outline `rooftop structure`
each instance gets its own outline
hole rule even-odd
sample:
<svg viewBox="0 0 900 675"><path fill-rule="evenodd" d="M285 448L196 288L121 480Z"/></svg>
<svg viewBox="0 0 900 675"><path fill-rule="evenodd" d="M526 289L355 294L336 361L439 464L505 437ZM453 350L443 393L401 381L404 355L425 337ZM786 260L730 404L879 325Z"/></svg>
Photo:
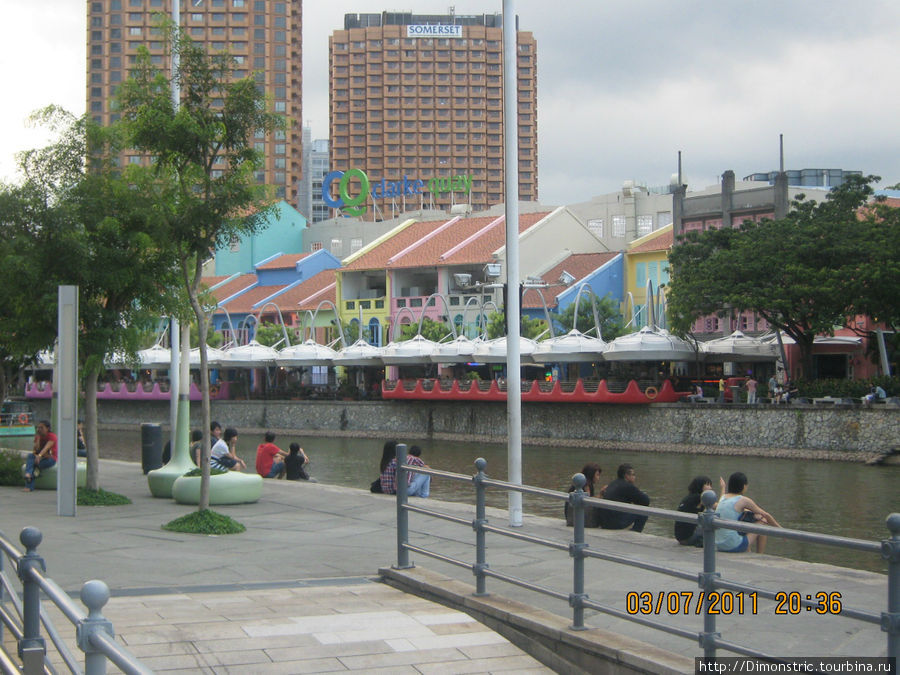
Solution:
<svg viewBox="0 0 900 675"><path fill-rule="evenodd" d="M254 145L265 154L265 165L256 175L257 181L274 187L276 197L294 202L296 187L301 175L301 129L298 120L302 119L301 100L301 47L302 43L301 0L264 1L258 0L191 0L181 2L181 26L188 36L212 53L227 51L235 60L233 75L238 79L252 74L273 102L273 110L288 120L287 129L266 137L254 138ZM172 15L172 0L108 0L87 2L87 111L97 123L106 125L119 118L112 105L116 90L136 61L139 47L146 47L150 52L153 64L163 70L171 67L158 22L158 14ZM140 156L126 154L124 162L141 162Z"/></svg>
<svg viewBox="0 0 900 675"><path fill-rule="evenodd" d="M503 86L502 19L500 15L457 16L383 12L379 14L345 14L344 29L335 31L329 39L331 171L340 172L358 169L365 173L367 186L355 175L341 195L337 175L323 187L339 207L365 191L368 195L357 208L367 220L382 220L413 207L449 210L455 204L469 204L475 212L504 201L502 90ZM537 200L536 43L531 32L517 32L518 81L519 199Z"/></svg>

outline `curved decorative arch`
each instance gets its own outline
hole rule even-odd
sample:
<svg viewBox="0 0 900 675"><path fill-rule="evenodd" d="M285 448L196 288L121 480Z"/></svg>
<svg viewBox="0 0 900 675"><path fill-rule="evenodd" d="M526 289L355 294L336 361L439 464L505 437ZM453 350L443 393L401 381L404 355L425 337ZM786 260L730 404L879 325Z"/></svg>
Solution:
<svg viewBox="0 0 900 675"><path fill-rule="evenodd" d="M340 315L334 303L329 300L322 300L317 306L314 312L307 311L307 313L311 315L310 325L313 326L318 313L323 306L330 306L335 315L336 324L338 328L339 338L343 347L346 348L346 339L345 341L343 326L340 319Z"/></svg>
<svg viewBox="0 0 900 675"><path fill-rule="evenodd" d="M523 299L528 290L532 290L536 291L541 299L548 327L550 338L555 337L553 326L545 298L541 288L532 286L523 286L523 291L522 295Z"/></svg>
<svg viewBox="0 0 900 675"><path fill-rule="evenodd" d="M443 294L437 293L433 293L428 296L423 304L422 311L418 323L417 334L421 335L421 330L427 308L432 299L440 297L443 302L449 320L451 312L447 298ZM451 332L454 339L457 337L455 327L451 321L450 324Z"/></svg>
<svg viewBox="0 0 900 675"><path fill-rule="evenodd" d="M291 346L290 340L286 328L282 313L279 306L274 301L268 301L257 311L257 322L259 323L264 310L270 305L274 307L275 309L281 325L286 346Z"/></svg>
<svg viewBox="0 0 900 675"><path fill-rule="evenodd" d="M577 322L578 312L580 305L580 300L582 292L586 290L590 295L592 306L593 315L595 320L595 329L598 339L602 339L602 332L600 327L599 316L597 305L597 295L591 286L586 283L582 283L578 288L575 300L575 308L573 312L573 330L577 328Z"/></svg>

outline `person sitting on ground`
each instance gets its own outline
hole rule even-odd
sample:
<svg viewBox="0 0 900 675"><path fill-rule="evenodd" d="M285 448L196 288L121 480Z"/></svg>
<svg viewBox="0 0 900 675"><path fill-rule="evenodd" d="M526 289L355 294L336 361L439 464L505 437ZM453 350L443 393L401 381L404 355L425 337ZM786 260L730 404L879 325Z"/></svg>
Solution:
<svg viewBox="0 0 900 675"><path fill-rule="evenodd" d="M636 486L636 473L632 465L625 463L617 468L617 479L611 482L606 488L604 497L608 500L645 506L650 506L650 497ZM647 516L614 511L601 508L600 525L603 529L626 529L630 527L634 532L641 532L647 520Z"/></svg>
<svg viewBox="0 0 900 675"><path fill-rule="evenodd" d="M236 429L230 427L225 429L223 437L217 440L212 449L210 459L210 464L212 468L218 469L223 471L232 470L241 470L246 469L246 465L244 461L236 455L236 445L238 434Z"/></svg>
<svg viewBox="0 0 900 675"><path fill-rule="evenodd" d="M396 474L397 470L396 451L397 441L388 441L384 447L382 459L382 470L380 480L380 486L383 494L396 494L397 490ZM428 497L430 493L430 475L408 473L408 486L407 496L413 496ZM412 446L405 460L407 465L429 468L420 458L421 450L416 446ZM428 480L418 480L413 487L414 478L423 478ZM389 452L394 453L388 460ZM419 454L413 455L413 451L417 451Z"/></svg>
<svg viewBox="0 0 900 675"><path fill-rule="evenodd" d="M264 442L258 446L257 451L255 468L257 473L264 478L284 478L285 466L284 460L287 455L274 442L276 436L272 431L267 431L264 436Z"/></svg>
<svg viewBox="0 0 900 675"><path fill-rule="evenodd" d="M876 385L871 387L869 394L863 397L863 401L865 405L870 406L877 400L884 401L887 397L886 392L881 386Z"/></svg>
<svg viewBox="0 0 900 675"><path fill-rule="evenodd" d="M370 486L370 492L379 494L383 493L382 480L389 465L396 455L396 441L390 440L384 443L382 455L380 460L379 471L379 478L375 479Z"/></svg>
<svg viewBox="0 0 900 675"><path fill-rule="evenodd" d="M212 421L210 425L211 443L212 448L216 443L222 436L222 427L218 421Z"/></svg>
<svg viewBox="0 0 900 675"><path fill-rule="evenodd" d="M603 497L608 486L596 487L603 469L596 463L586 463L580 473L587 479L583 489L591 497ZM600 522L599 509L591 506L586 506L585 511L585 527L600 527ZM573 513L568 500L564 506L565 521L568 526L574 526ZM575 491L574 482L567 491L571 493Z"/></svg>
<svg viewBox="0 0 900 675"><path fill-rule="evenodd" d="M783 394L783 403L789 403L795 399L799 397L799 390L795 383L789 381L785 386Z"/></svg>
<svg viewBox="0 0 900 675"><path fill-rule="evenodd" d="M33 452L27 456L24 478L26 483L23 491L30 492L34 490L34 478L42 471L52 467L58 462L58 438L51 430L50 422L45 420L39 422L37 426L33 444Z"/></svg>
<svg viewBox="0 0 900 675"><path fill-rule="evenodd" d="M418 496L426 499L430 494L430 489L431 475L415 473L410 475L408 491L407 492L408 496ZM421 458L421 447L414 445L409 448L409 453L406 459L407 465L425 468L429 468Z"/></svg>
<svg viewBox="0 0 900 675"><path fill-rule="evenodd" d="M704 491L712 490L711 478L705 476L697 476L688 484L688 494L681 500L676 511L697 515L705 510L701 497ZM675 521L674 526L674 535L680 545L701 547L703 543L703 532L696 522L685 522ZM720 491L725 492L724 480L720 477Z"/></svg>
<svg viewBox="0 0 900 675"><path fill-rule="evenodd" d="M692 388L692 393L686 399L691 402L696 402L701 400L704 398L704 394L703 389L700 383L696 383Z"/></svg>
<svg viewBox="0 0 900 675"><path fill-rule="evenodd" d="M300 480L311 480L309 475L303 466L309 463L309 458L297 442L292 442L289 446L289 455L284 459L286 479L295 481Z"/></svg>
<svg viewBox="0 0 900 675"><path fill-rule="evenodd" d="M753 523L781 527L772 515L763 510L751 499L742 494L749 482L746 475L741 472L735 472L728 478L727 491L721 497L715 510L723 520L752 522ZM748 551L755 541L757 553L764 553L766 546L767 536L754 533L741 533L735 530L720 528L716 528L716 545L718 551L738 553Z"/></svg>

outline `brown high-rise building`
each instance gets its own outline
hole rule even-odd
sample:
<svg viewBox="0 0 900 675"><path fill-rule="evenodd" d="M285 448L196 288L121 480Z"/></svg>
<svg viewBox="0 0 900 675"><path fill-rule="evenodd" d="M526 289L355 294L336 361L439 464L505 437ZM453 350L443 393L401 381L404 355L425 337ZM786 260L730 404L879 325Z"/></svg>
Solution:
<svg viewBox="0 0 900 675"><path fill-rule="evenodd" d="M330 156L332 172L361 169L370 183L365 219L390 218L395 211L419 207L448 209L452 204L470 204L475 212L504 201L504 151L502 15L420 15L386 12L379 14L346 14L343 30L334 31L329 41L330 71ZM537 200L536 42L530 32L517 31L518 100L519 200ZM333 173L329 184L333 205L356 201L362 188L359 174L351 175L341 195L340 177Z"/></svg>
<svg viewBox="0 0 900 675"><path fill-rule="evenodd" d="M180 0L181 26L194 41L201 43L211 52L228 51L236 60L235 76L242 77L252 74L264 88L276 112L288 118L287 129L267 138L261 137L254 139L255 146L265 154L264 169L257 173L257 181L273 186L277 197L294 200L301 173L301 34L301 16L302 0ZM87 0L87 110L97 123L107 124L116 119L112 104L117 87L128 75L129 68L134 64L138 48L143 45L149 49L154 63L161 68L170 68L157 23L157 14L172 15L172 0ZM141 161L140 157L126 155L125 161Z"/></svg>

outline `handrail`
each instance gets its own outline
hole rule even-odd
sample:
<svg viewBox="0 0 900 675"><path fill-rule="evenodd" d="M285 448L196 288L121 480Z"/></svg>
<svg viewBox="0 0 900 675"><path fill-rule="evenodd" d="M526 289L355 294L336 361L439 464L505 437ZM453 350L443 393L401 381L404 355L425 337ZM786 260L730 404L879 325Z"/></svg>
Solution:
<svg viewBox="0 0 900 675"><path fill-rule="evenodd" d="M27 674L44 672L49 665L46 654L46 643L40 632L40 624L44 625L46 633L70 671L90 675L98 675L106 672L106 659L110 660L123 672L138 675L153 673L113 637L112 624L104 618L101 611L110 598L109 588L104 582L95 580L86 582L81 589L80 598L88 610L87 615L54 580L46 575L45 561L35 552L42 539L42 533L34 527L25 527L20 534L20 540L27 550L22 555L0 531L0 595L0 634L5 625L16 640L22 666L15 664L15 669ZM83 670L60 636L42 607L40 596L41 592L58 608L64 617L75 626L77 646L85 654ZM3 572L4 555L12 563L22 584L21 600L12 592L9 580ZM0 649L0 664L15 663L9 654ZM7 593L14 612L7 611Z"/></svg>
<svg viewBox="0 0 900 675"><path fill-rule="evenodd" d="M891 537L880 542L739 522L722 520L712 508L716 500L715 492L707 491L702 496L705 512L695 515L664 509L640 506L590 497L583 489L587 479L580 473L573 476L574 492L566 493L488 478L484 472L487 462L481 457L474 462L478 472L471 476L406 464L406 444L396 446L397 468L397 569L410 568L409 553L413 552L471 570L476 578L476 595L486 595L486 579L490 577L568 602L573 609L573 630L584 630L584 612L586 608L700 643L704 658L715 658L718 649L753 657L779 660L773 656L722 638L716 627L716 608L712 606L712 595L727 592L752 594L752 598L776 601L782 593L722 578L716 568L715 530L720 529L736 530L879 554L888 562L887 611L881 613L841 606L840 617L879 625L887 635L887 656L900 659L900 513L889 514L886 521ZM698 614L703 615L703 629L699 632L677 627L590 600L584 588L585 559L599 559L698 583ZM690 572L635 558L591 549L585 541L585 507L661 518L678 522L695 523L703 532L703 567L700 573ZM561 542L487 524L485 491L489 487L552 498L569 503L573 516L573 542ZM567 552L573 560L574 576L572 592L561 592L498 571L487 566L486 537L488 533ZM471 482L475 490L475 519L470 520L407 502L409 474L424 474L450 480ZM470 527L475 531L475 562L468 562L409 543L409 513L425 515ZM821 603L798 595L799 607L817 609Z"/></svg>

